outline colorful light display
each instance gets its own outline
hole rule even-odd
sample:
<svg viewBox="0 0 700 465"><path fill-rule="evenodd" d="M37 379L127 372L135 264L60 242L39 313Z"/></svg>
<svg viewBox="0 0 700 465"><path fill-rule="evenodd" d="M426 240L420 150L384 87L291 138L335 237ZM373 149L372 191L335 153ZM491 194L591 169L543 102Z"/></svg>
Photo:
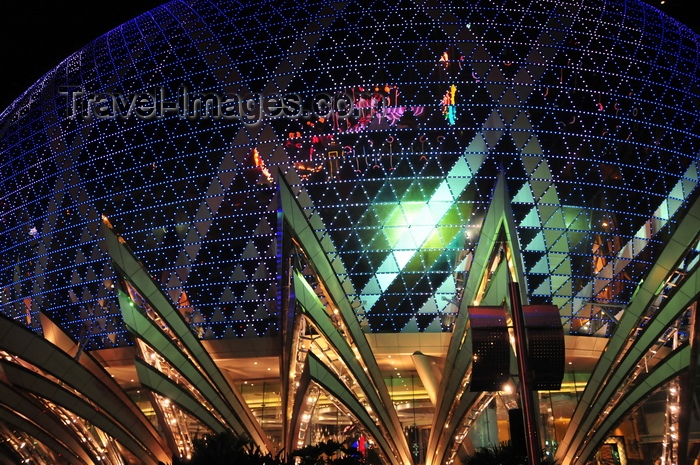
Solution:
<svg viewBox="0 0 700 465"><path fill-rule="evenodd" d="M414 4L393 0L364 7L352 2L327 4L287 0L254 4L172 1L109 32L66 59L0 114L0 312L41 334L40 312L48 315L87 350L134 346L118 304L117 273L98 231L104 215L113 223L201 340L278 337L283 328L285 268L281 250L286 237L280 202L280 178L289 182L365 333L453 332L465 293L477 304L494 298L484 280L475 292L466 287L481 242L508 243L508 260L530 304L557 305L567 334L610 337L697 194L700 157L698 36L638 0L565 0ZM499 181L503 178L504 226L491 231L486 223ZM682 260L690 266L699 254L693 245Z"/></svg>

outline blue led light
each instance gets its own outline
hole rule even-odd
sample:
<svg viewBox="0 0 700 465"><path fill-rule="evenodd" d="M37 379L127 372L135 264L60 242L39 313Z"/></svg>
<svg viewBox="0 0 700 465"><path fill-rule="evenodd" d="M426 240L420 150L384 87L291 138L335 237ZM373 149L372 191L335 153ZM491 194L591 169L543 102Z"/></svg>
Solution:
<svg viewBox="0 0 700 465"><path fill-rule="evenodd" d="M190 311L193 327L212 337L242 336L248 328L261 337L277 331L279 310L280 234L276 171L293 172L309 203L305 208L352 299L364 302L364 317L372 331L400 331L415 317L420 331L437 329L432 323L457 310L450 302L460 291L464 257L479 239L466 240L466 232L479 229L499 173L505 173L532 303L556 303L565 315L575 315L579 299L627 303L663 241L656 236L670 230L696 188L699 141L697 36L639 2L590 1L575 12L563 1L498 6L432 4L413 9L388 3L366 12L355 4L325 9L302 1L251 9L228 3L214 13L207 2L169 3L112 31L65 60L1 116L0 310L39 331L38 311L46 311L80 339L89 335L90 348L129 345L111 283L116 279L98 233L100 215L107 214L173 301ZM161 89L172 97L185 85L196 95L299 95L302 117L267 117L260 123L169 114L158 118L99 118L90 113L89 95L135 96ZM335 104L346 96L356 105L350 115L312 113L322 95ZM580 294L603 276L609 281L590 296ZM72 101L62 88L84 92Z"/></svg>

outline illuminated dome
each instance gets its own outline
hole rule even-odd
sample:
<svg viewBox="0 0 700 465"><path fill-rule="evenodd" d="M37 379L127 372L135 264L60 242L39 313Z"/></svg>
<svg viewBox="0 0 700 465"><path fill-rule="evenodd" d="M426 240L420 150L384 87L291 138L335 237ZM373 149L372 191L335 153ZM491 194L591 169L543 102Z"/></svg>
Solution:
<svg viewBox="0 0 700 465"><path fill-rule="evenodd" d="M102 225L111 224L200 341L283 341L278 371L285 380L295 333L293 270L310 285L331 316L338 309L355 342L366 337L372 348L357 351L374 383L390 375L378 361L375 334L417 334L447 340L433 356L448 368L455 355L448 341L469 305L502 305L504 280L519 281L526 303L556 305L568 340L566 357L598 358L602 345L631 337L661 310L667 282L676 286L695 269L697 229L679 224L692 216L698 181L699 120L698 36L640 1L484 0L469 3L388 1L366 5L301 1L250 3L175 0L120 26L67 58L0 114L1 194L0 199L0 312L45 337L47 315L88 353L108 349L137 350L118 293L131 285L129 272L116 265ZM362 401L388 411L375 419L389 439L401 428L385 385L374 385L380 402L369 395ZM406 464L411 452L400 438L378 446L384 461ZM443 398L463 372L441 382L433 417L456 415ZM421 451L428 464L444 460L459 447L432 434L425 444L446 451L437 459ZM582 433L560 426L565 446L591 454ZM647 284L657 298L626 317ZM608 366L587 362L580 373L608 372ZM278 379L278 397L292 403L287 383ZM687 322L687 301L668 321ZM670 243L680 243L682 251L662 263ZM688 344L686 326L677 323L678 344ZM562 447L562 463L575 463L574 453ZM586 391L597 403L598 385L589 384ZM669 273L653 274L659 262ZM284 430L278 441L293 444ZM626 362L615 359L611 373ZM484 408L469 405L464 414Z"/></svg>

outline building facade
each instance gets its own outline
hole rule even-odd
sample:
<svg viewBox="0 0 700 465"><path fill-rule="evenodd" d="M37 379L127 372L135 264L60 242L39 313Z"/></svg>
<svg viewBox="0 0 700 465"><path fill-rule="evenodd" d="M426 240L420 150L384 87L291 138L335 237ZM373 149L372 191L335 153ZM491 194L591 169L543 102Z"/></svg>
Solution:
<svg viewBox="0 0 700 465"><path fill-rule="evenodd" d="M563 465L609 460L625 463L672 463L700 456L694 385L697 346L694 337L700 210L698 199L699 123L698 35L638 0L505 0L459 4L434 0L378 2L366 7L350 2L283 1L250 3L175 0L118 27L67 58L0 114L0 286L2 377L0 402L6 455L53 463L156 463L189 454L194 435L229 429L249 436L265 451L289 450L329 438L367 442L373 461L396 464L449 464L475 448L509 439L523 395L510 330L515 299L529 308L557 308L563 344L539 346L535 329L528 330L532 359L542 354L536 377L550 369L559 378L532 394L541 446ZM483 333L507 344L497 351L479 345L479 319L489 309L500 312Z"/></svg>

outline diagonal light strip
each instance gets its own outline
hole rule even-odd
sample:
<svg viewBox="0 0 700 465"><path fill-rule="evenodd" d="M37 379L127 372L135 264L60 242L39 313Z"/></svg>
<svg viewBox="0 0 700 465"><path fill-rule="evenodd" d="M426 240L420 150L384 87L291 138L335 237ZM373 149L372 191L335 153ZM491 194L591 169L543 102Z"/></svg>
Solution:
<svg viewBox="0 0 700 465"><path fill-rule="evenodd" d="M429 200L423 204L416 202L400 202L384 223L382 227L393 226L387 222L397 217L396 211L400 209L409 212L391 234L399 239L392 244L393 249L377 269L374 276L365 286L361 292L362 298L365 303L365 312L370 311L382 293L386 291L399 275L404 268L413 258L435 231L439 224L462 193L472 181L474 173L478 170L485 157L484 155L470 155L464 154L452 168L445 178L441 182ZM473 166L468 162L466 157L472 158ZM452 242L453 238L446 242Z"/></svg>

